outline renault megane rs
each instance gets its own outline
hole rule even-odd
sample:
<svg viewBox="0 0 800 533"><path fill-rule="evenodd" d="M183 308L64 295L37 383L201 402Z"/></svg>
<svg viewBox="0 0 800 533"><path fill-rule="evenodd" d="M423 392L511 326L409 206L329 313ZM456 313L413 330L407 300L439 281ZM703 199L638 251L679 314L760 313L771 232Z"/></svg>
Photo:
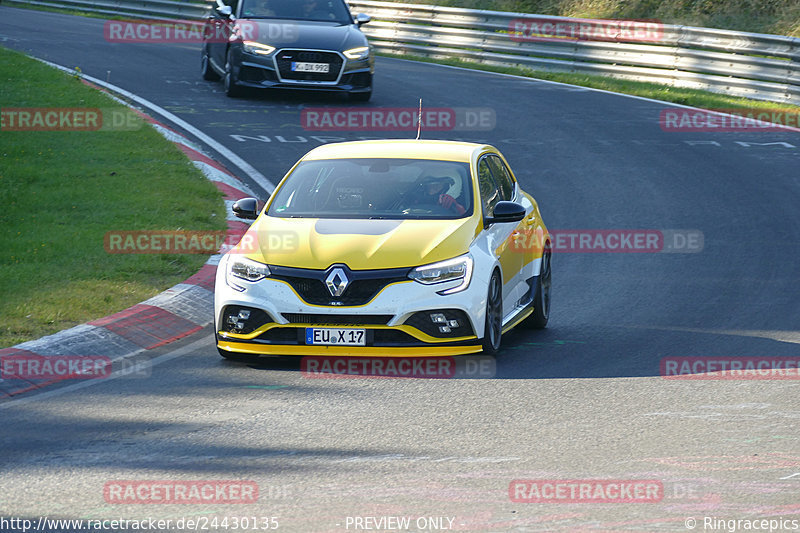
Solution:
<svg viewBox="0 0 800 533"><path fill-rule="evenodd" d="M238 244L220 259L215 290L215 330L219 353L234 359L254 354L365 356L422 356L498 352L502 333L517 325L545 328L550 311L551 268L551 240L534 198L522 190L502 154L493 146L449 141L385 140L326 144L309 152L288 172L260 212L256 198L240 199L232 208L238 217L255 220Z"/></svg>

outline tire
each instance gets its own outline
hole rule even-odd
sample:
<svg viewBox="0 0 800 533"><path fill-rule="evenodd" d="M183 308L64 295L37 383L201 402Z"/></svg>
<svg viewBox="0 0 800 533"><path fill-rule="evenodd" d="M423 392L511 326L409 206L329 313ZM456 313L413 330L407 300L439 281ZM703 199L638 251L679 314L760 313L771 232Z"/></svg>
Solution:
<svg viewBox="0 0 800 533"><path fill-rule="evenodd" d="M490 279L487 297L487 302L484 333L482 344L484 353L488 355L495 355L500 351L502 332L502 320L503 316L502 305L502 285L499 273L495 271Z"/></svg>
<svg viewBox="0 0 800 533"><path fill-rule="evenodd" d="M533 302L534 310L532 314L523 322L524 327L531 329L544 329L548 322L550 313L551 291L551 249L547 244L542 255L542 261L540 274L537 280L536 290Z"/></svg>
<svg viewBox="0 0 800 533"><path fill-rule="evenodd" d="M355 102L367 102L370 100L372 93L371 88L369 92L354 93L349 93L349 100Z"/></svg>
<svg viewBox="0 0 800 533"><path fill-rule="evenodd" d="M218 81L220 78L219 74L212 69L210 62L207 49L204 48L201 58L201 74L203 79L207 81Z"/></svg>
<svg viewBox="0 0 800 533"><path fill-rule="evenodd" d="M224 79L224 84L225 92L228 97L235 98L241 96L244 90L237 83L237 79L233 73L232 60L232 54L230 49L227 54Z"/></svg>

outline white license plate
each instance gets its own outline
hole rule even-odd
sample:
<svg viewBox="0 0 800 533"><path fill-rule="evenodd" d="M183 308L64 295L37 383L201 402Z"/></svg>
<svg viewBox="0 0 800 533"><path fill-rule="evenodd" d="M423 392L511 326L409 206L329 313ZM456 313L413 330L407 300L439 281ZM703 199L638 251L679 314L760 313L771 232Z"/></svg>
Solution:
<svg viewBox="0 0 800 533"><path fill-rule="evenodd" d="M334 345L357 346L366 346L366 329L326 328L306 328L306 345Z"/></svg>
<svg viewBox="0 0 800 533"><path fill-rule="evenodd" d="M291 71L302 72L329 73L330 69L330 64L324 63L296 62L291 62Z"/></svg>

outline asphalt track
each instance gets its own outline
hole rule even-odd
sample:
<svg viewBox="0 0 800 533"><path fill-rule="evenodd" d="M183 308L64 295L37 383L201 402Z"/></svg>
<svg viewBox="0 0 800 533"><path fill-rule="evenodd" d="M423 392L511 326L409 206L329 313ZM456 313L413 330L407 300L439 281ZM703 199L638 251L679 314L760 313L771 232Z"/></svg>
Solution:
<svg viewBox="0 0 800 533"><path fill-rule="evenodd" d="M800 518L800 451L796 380L667 380L659 375L663 357L775 357L800 355L798 251L800 247L800 134L794 132L672 133L661 130L657 117L666 104L556 84L379 57L373 100L363 108L427 106L491 109L497 125L485 131L424 132L422 136L490 142L503 151L524 188L535 195L550 229L692 229L703 233L703 249L696 253L561 253L554 256L554 297L550 328L542 332L515 331L507 335L493 375L467 379L306 379L293 360L276 359L250 365L225 362L216 354L210 329L153 351L151 375L56 386L2 403L0 517L145 518L275 516L282 531L358 531L353 517L411 516L411 531L435 529L412 525L420 517L451 517L453 531L686 531L688 517L706 532L703 519ZM102 20L0 7L0 44L113 83L164 108L213 138L276 183L297 158L321 142L375 136L410 137L411 132L308 132L300 126L301 107L350 106L337 98L303 94L251 95L234 101L225 97L220 84L200 80L198 46L183 44L115 44L104 41ZM127 505L106 503L102 489L109 480L254 480L260 488L259 503L246 505ZM659 503L515 503L508 497L509 482L518 479L657 479L664 487Z"/></svg>

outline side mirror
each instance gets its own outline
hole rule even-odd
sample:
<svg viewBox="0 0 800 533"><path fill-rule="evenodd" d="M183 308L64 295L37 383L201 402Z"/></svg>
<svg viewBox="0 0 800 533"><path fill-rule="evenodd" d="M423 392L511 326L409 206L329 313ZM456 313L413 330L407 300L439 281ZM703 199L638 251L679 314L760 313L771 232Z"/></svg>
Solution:
<svg viewBox="0 0 800 533"><path fill-rule="evenodd" d="M216 10L221 16L226 17L231 17L232 13L232 10L231 6L227 5L222 5L224 6L217 7Z"/></svg>
<svg viewBox="0 0 800 533"><path fill-rule="evenodd" d="M487 217L485 221L485 227L495 223L499 223L518 222L525 218L526 214L525 208L521 205L515 202L505 201L501 201L496 204L491 217Z"/></svg>
<svg viewBox="0 0 800 533"><path fill-rule="evenodd" d="M359 27L370 22L371 21L371 17L370 16L363 13L360 13L356 15L356 21Z"/></svg>
<svg viewBox="0 0 800 533"><path fill-rule="evenodd" d="M248 197L237 200L232 207L232 212L239 218L250 220L256 219L258 215L258 201L254 198Z"/></svg>

